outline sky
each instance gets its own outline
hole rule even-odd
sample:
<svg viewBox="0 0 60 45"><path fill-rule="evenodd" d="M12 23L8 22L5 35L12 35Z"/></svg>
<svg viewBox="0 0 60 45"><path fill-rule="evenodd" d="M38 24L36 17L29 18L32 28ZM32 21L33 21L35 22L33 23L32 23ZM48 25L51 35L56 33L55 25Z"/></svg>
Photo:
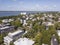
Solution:
<svg viewBox="0 0 60 45"><path fill-rule="evenodd" d="M60 0L0 0L0 11L60 11Z"/></svg>

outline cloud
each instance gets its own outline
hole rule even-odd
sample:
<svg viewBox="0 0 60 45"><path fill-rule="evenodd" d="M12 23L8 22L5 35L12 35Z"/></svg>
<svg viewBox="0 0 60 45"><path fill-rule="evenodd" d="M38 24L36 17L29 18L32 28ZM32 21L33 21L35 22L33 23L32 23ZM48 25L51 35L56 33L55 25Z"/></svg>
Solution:
<svg viewBox="0 0 60 45"><path fill-rule="evenodd" d="M31 7L30 10L35 10L37 11L44 10L42 11L51 10L49 11L53 10L51 11L57 10L57 5L45 5L35 4L34 7Z"/></svg>
<svg viewBox="0 0 60 45"><path fill-rule="evenodd" d="M53 5L54 8L58 7L56 6L58 5Z"/></svg>
<svg viewBox="0 0 60 45"><path fill-rule="evenodd" d="M56 5L40 5L40 4L35 4L36 5L30 6L30 5L28 6L28 5L24 5L24 2L19 2L19 5L10 5L10 6L8 6L8 9L11 9L11 10L21 10L21 11L46 11L47 10L47 11L49 10L50 12L51 10L54 11L54 10L57 10L56 6L57 7ZM19 6L20 5L20 6Z"/></svg>
<svg viewBox="0 0 60 45"><path fill-rule="evenodd" d="M52 11L60 9L57 7L60 7L54 4L52 5L46 4L48 5L37 3L33 4L35 3L31 4L29 4L28 2L28 4L23 1L19 1L16 5L15 3L11 5L5 5L5 9L4 6L2 6L0 7L1 9L0 10L13 10L26 11L47 11L49 10ZM17 0L13 0L15 1Z"/></svg>
<svg viewBox="0 0 60 45"><path fill-rule="evenodd" d="M36 4L35 7L40 7L40 5L38 4Z"/></svg>
<svg viewBox="0 0 60 45"><path fill-rule="evenodd" d="M43 10L52 10L53 11L57 9L57 5L44 5L43 8Z"/></svg>

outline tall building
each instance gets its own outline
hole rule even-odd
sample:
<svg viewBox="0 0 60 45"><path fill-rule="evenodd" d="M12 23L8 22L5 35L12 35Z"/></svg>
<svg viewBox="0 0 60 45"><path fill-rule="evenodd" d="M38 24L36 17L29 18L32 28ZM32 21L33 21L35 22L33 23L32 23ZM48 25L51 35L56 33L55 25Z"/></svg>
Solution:
<svg viewBox="0 0 60 45"><path fill-rule="evenodd" d="M10 42L14 42L15 41L21 37L23 35L24 31L20 30L17 31L13 33L9 33L8 36L4 37L4 44L6 45L10 45Z"/></svg>
<svg viewBox="0 0 60 45"><path fill-rule="evenodd" d="M23 25L23 26L27 24L26 21L26 16L23 16L20 20Z"/></svg>

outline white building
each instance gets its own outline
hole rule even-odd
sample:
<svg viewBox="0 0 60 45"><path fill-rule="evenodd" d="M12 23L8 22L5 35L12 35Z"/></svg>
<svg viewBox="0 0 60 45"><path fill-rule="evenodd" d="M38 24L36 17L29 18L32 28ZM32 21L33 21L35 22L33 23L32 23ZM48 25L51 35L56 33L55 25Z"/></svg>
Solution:
<svg viewBox="0 0 60 45"><path fill-rule="evenodd" d="M57 33L59 37L60 35L60 30L57 30Z"/></svg>
<svg viewBox="0 0 60 45"><path fill-rule="evenodd" d="M9 20L7 19L3 19L2 22L5 23L9 22Z"/></svg>
<svg viewBox="0 0 60 45"><path fill-rule="evenodd" d="M49 26L54 25L52 22L46 22L46 25Z"/></svg>
<svg viewBox="0 0 60 45"><path fill-rule="evenodd" d="M54 25L54 23L50 22L43 22L44 25L49 26Z"/></svg>
<svg viewBox="0 0 60 45"><path fill-rule="evenodd" d="M6 45L10 45L10 43L13 39L8 36L4 37L4 44Z"/></svg>
<svg viewBox="0 0 60 45"><path fill-rule="evenodd" d="M38 19L35 18L33 19L32 20L32 21L36 21Z"/></svg>
<svg viewBox="0 0 60 45"><path fill-rule="evenodd" d="M48 16L48 17L53 18L53 15L51 14L49 15Z"/></svg>
<svg viewBox="0 0 60 45"><path fill-rule="evenodd" d="M14 21L14 19L9 19L9 22Z"/></svg>
<svg viewBox="0 0 60 45"><path fill-rule="evenodd" d="M21 12L20 14L22 15L26 15L26 12Z"/></svg>
<svg viewBox="0 0 60 45"><path fill-rule="evenodd" d="M60 22L60 18L58 18L58 22Z"/></svg>
<svg viewBox="0 0 60 45"><path fill-rule="evenodd" d="M15 20L13 19L3 19L2 21L3 23L7 23Z"/></svg>
<svg viewBox="0 0 60 45"><path fill-rule="evenodd" d="M50 29L49 28L49 26L53 26L55 24L51 22L44 22L42 23L46 26L46 30Z"/></svg>
<svg viewBox="0 0 60 45"><path fill-rule="evenodd" d="M33 45L34 43L35 42L27 38L22 38L18 39L18 40L14 42L14 45Z"/></svg>
<svg viewBox="0 0 60 45"><path fill-rule="evenodd" d="M4 44L6 45L10 45L11 40L12 41L16 41L15 40L19 39L24 32L21 30L19 30L13 33L9 33L8 36L4 37Z"/></svg>
<svg viewBox="0 0 60 45"><path fill-rule="evenodd" d="M41 17L40 19L45 20L45 17Z"/></svg>
<svg viewBox="0 0 60 45"><path fill-rule="evenodd" d="M0 27L0 34L5 33L12 32L14 30L14 26L5 26L3 27L4 26Z"/></svg>
<svg viewBox="0 0 60 45"><path fill-rule="evenodd" d="M27 21L26 23L27 19L26 21L26 16L22 16L24 17L20 18L20 20L23 25L23 26L27 25Z"/></svg>
<svg viewBox="0 0 60 45"><path fill-rule="evenodd" d="M20 20L23 25L23 26L27 24L25 19L20 19Z"/></svg>

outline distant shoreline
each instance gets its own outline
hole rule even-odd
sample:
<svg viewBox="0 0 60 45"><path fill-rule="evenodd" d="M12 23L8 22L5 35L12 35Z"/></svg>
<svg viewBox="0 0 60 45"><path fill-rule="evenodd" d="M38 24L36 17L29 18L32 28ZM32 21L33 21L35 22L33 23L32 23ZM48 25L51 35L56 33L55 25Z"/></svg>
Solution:
<svg viewBox="0 0 60 45"><path fill-rule="evenodd" d="M26 12L27 14L31 13L29 14L36 13L47 12L60 12L58 11L0 11L0 17L7 16L16 16L20 14L22 12Z"/></svg>

